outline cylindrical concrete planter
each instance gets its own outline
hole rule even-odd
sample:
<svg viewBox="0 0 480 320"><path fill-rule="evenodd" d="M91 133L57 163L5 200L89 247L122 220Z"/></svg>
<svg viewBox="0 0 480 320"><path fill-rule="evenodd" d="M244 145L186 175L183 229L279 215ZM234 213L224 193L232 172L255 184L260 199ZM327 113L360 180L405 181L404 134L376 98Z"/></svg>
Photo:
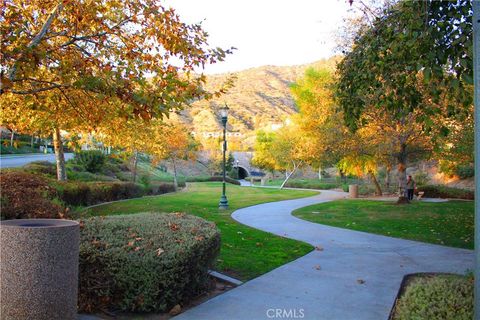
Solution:
<svg viewBox="0 0 480 320"><path fill-rule="evenodd" d="M353 185L349 185L349 197L352 198L358 198L358 185L354 184Z"/></svg>
<svg viewBox="0 0 480 320"><path fill-rule="evenodd" d="M77 318L78 271L79 247L79 225L76 221L51 219L19 219L0 222L0 241L1 245L0 262L0 319L30 319L43 320L60 319L64 320Z"/></svg>

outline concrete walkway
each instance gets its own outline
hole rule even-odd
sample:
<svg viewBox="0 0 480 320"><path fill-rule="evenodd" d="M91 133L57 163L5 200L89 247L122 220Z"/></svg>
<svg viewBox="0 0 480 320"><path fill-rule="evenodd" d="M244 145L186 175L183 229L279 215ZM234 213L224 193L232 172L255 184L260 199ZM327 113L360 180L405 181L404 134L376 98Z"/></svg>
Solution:
<svg viewBox="0 0 480 320"><path fill-rule="evenodd" d="M210 300L176 317L179 320L193 319L197 320L230 319L248 320L259 319L369 319L387 319L404 275L417 272L444 272L463 273L468 269L473 271L474 257L473 251L428 244L376 235L316 224L293 217L290 211L309 205L345 197L347 193L331 191L323 191L320 195L308 198L269 203L236 210L232 215L234 219L244 224L279 235L309 243L318 248L306 255Z"/></svg>

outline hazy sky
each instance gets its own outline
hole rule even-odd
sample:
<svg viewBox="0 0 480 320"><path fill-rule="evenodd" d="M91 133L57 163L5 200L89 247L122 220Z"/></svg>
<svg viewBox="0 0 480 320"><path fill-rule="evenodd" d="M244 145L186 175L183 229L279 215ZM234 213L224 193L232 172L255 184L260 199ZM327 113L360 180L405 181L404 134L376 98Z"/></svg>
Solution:
<svg viewBox="0 0 480 320"><path fill-rule="evenodd" d="M346 0L197 0L167 0L166 5L174 7L183 21L189 23L197 23L203 21L202 26L209 34L209 44L223 48L236 47L234 54L228 56L226 61L206 67L205 73L219 73L236 71L263 65L291 65L308 63L334 55L335 40L334 35L342 23L342 19L349 15L349 6Z"/></svg>

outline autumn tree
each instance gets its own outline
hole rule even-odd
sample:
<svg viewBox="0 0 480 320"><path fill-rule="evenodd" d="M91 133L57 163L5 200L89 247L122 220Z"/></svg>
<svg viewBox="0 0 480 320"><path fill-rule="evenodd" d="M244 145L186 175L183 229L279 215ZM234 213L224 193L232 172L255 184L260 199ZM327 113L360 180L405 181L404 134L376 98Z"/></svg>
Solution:
<svg viewBox="0 0 480 320"><path fill-rule="evenodd" d="M67 115L69 126L65 127L63 122L51 124L54 135L61 130L74 130L85 125L93 129L113 113L121 119L138 118L144 119L160 118L173 110L181 109L192 100L212 97L225 91L223 87L216 92L204 91L205 75L197 72L207 64L222 61L231 50L209 47L206 33L199 24L190 25L183 23L173 9L164 8L155 0L136 1L132 0L121 0L91 1L85 4L67 0L47 0L17 1L5 0L0 10L0 62L0 103L8 108L16 108L18 114L32 113L37 118L44 114L54 115L55 119L63 118L65 114L56 112L69 106L72 111ZM92 123L84 120L92 115L96 117ZM61 162L61 154L57 154L57 164ZM47 112L37 113L38 108L42 108Z"/></svg>
<svg viewBox="0 0 480 320"><path fill-rule="evenodd" d="M399 3L386 9L380 17L376 18L371 27L361 29L351 49L338 66L337 99L344 111L346 123L353 131L365 125L368 121L365 113L376 114L389 119L398 134L395 148L401 189L405 189L407 160L409 148L415 147L408 132L415 130L423 136L430 136L434 122L429 119L445 111L444 101L453 100L459 102L448 106L450 113L464 112L465 108L472 104L471 89L472 76L471 23L471 1L432 1L418 2L412 1ZM407 132L401 133L403 127Z"/></svg>
<svg viewBox="0 0 480 320"><path fill-rule="evenodd" d="M305 162L300 151L301 147L301 135L297 125L289 121L284 126L273 132L258 131L254 150L255 150L252 160L252 164L262 169L273 171L285 171L285 179L279 188L283 188L284 186L291 177Z"/></svg>
<svg viewBox="0 0 480 320"><path fill-rule="evenodd" d="M164 131L164 134L158 135L161 131L157 131L157 135L155 137L155 140L163 140L163 144L165 145L165 152L158 154L152 151L150 152L156 161L162 160L164 159L172 163L174 176L174 186L176 191L178 189L178 185L177 162L180 160L194 160L196 157L196 152L198 149L198 144L185 126L177 124L175 125L170 125L169 130Z"/></svg>
<svg viewBox="0 0 480 320"><path fill-rule="evenodd" d="M274 132L269 132L262 130L258 130L256 134L256 138L254 146L254 154L251 161L253 165L261 169L269 171L273 173L276 168L276 164L275 159L272 153L272 146L275 136Z"/></svg>
<svg viewBox="0 0 480 320"><path fill-rule="evenodd" d="M349 143L349 133L343 123L343 114L335 104L333 94L333 86L334 82L333 73L333 69L323 68L311 68L307 69L303 77L291 86L291 90L295 103L300 112L292 118L300 131L299 144L301 146L298 150L302 159L311 166L318 167L319 171L323 168L330 166L334 166L343 156Z"/></svg>

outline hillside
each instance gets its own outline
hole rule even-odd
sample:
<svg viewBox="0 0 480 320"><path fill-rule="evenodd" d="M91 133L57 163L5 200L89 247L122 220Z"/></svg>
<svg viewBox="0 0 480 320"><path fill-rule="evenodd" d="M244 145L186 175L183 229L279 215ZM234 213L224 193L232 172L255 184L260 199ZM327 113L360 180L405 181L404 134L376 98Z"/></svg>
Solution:
<svg viewBox="0 0 480 320"><path fill-rule="evenodd" d="M181 112L180 117L181 121L191 126L192 131L197 133L218 131L221 127L217 110L227 102L229 109L229 131L238 132L248 135L258 128L266 127L276 123L280 123L286 117L297 111L288 86L302 76L308 67L326 66L333 69L335 63L333 59L323 60L310 64L293 66L265 66L228 74L211 75L207 77L207 90L216 90L230 77L235 76L234 86L228 93L217 99L209 101L200 101L193 103L192 107Z"/></svg>

